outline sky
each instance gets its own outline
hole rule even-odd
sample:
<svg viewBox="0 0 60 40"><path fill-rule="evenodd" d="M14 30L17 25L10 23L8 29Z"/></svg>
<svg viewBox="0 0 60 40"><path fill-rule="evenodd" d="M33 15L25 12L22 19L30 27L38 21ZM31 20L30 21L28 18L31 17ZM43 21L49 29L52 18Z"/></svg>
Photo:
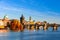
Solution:
<svg viewBox="0 0 60 40"><path fill-rule="evenodd" d="M60 24L60 0L0 0L0 19L4 17L4 15L6 15L10 18L8 19L20 19L21 15L23 14L25 18L25 20L27 20L28 22L30 15L32 18L32 20L44 22L42 21L46 21L50 23L56 23Z"/></svg>

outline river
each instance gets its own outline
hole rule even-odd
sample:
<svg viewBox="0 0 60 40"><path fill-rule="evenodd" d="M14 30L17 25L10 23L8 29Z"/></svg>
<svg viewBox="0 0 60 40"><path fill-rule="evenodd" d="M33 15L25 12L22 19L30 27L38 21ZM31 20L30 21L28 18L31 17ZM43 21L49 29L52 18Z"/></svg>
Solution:
<svg viewBox="0 0 60 40"><path fill-rule="evenodd" d="M36 31L37 30L31 31L30 31L26 29L22 32L12 32L0 33L0 40L60 40L60 26L57 31L53 31L52 28L50 28L46 31L42 30L43 29Z"/></svg>

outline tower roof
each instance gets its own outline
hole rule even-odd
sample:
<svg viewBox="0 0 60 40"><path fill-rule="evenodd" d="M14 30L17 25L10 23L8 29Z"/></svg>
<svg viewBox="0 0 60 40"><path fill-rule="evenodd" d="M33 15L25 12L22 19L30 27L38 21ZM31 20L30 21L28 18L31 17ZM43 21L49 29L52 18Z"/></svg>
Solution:
<svg viewBox="0 0 60 40"><path fill-rule="evenodd" d="M24 18L23 13L20 18L20 19L24 19L25 17Z"/></svg>

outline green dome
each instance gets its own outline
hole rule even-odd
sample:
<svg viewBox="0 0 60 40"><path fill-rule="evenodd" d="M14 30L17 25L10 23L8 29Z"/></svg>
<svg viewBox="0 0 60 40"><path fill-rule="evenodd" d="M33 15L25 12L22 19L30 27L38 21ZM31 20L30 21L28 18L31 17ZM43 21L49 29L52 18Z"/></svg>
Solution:
<svg viewBox="0 0 60 40"><path fill-rule="evenodd" d="M6 15L5 14L4 19L9 17Z"/></svg>

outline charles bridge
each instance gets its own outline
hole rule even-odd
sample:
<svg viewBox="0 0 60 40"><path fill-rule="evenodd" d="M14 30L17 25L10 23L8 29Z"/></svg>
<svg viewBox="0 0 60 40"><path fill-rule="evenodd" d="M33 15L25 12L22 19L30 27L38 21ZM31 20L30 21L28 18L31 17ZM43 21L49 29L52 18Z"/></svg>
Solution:
<svg viewBox="0 0 60 40"><path fill-rule="evenodd" d="M42 28L44 29L42 30L48 30L49 27L52 27L54 29L52 30L57 30L58 28L59 26L60 28L60 24L54 24L56 23L52 24L44 23L46 24L31 24L23 25L24 29L26 28L29 29L34 30L34 29L38 30Z"/></svg>
<svg viewBox="0 0 60 40"><path fill-rule="evenodd" d="M49 27L52 27L54 29L52 30L57 30L58 28L59 26L60 28L60 24L58 24L54 23L50 24L45 21L41 23L40 21L35 23L34 24L34 20L33 22L31 16L29 17L29 21L27 22L25 21L25 17L22 15L20 18L20 22L23 26L23 29L27 28L28 29L34 30L35 28L37 30L43 28L43 30L48 30Z"/></svg>

